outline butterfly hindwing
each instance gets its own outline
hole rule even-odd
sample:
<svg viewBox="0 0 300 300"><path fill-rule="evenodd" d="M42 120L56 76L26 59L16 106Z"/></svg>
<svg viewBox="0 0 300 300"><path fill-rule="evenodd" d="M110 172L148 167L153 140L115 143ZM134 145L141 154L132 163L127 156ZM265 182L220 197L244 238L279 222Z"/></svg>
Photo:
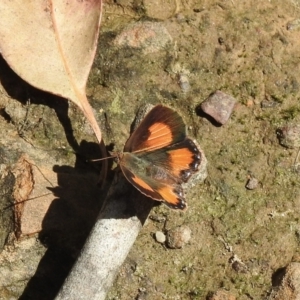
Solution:
<svg viewBox="0 0 300 300"><path fill-rule="evenodd" d="M141 157L154 165L160 166L167 173L175 178L177 182L185 182L189 179L191 175L197 171L201 161L201 154L194 142L190 138L185 138L184 140L178 143L174 144L162 149L158 149L154 151L139 153L135 154L139 157Z"/></svg>
<svg viewBox="0 0 300 300"><path fill-rule="evenodd" d="M143 120L138 127L132 134L126 143L124 148L124 152L131 152L152 151L158 149L163 148L169 145L183 140L186 136L185 129L185 125L181 116L175 111L167 107L161 105L157 105L149 112Z"/></svg>
<svg viewBox="0 0 300 300"><path fill-rule="evenodd" d="M152 178L144 174L140 174L137 176L123 165L121 163L121 168L124 175L129 182L142 193L147 196L152 198L152 199L164 202L165 204L174 209L179 209L183 210L187 208L187 205L183 196L183 191L181 185L176 183L172 178L168 178L168 183L163 182Z"/></svg>

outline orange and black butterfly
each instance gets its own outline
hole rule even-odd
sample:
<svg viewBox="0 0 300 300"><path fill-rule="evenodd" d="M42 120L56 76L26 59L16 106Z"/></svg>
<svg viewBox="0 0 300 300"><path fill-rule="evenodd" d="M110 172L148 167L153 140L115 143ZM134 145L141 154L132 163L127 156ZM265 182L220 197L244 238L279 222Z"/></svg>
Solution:
<svg viewBox="0 0 300 300"><path fill-rule="evenodd" d="M130 183L142 193L155 200L162 201L171 208L185 210L187 206L181 184L188 181L192 174L197 171L201 161L201 154L196 145L191 139L186 136L186 128L182 118L177 112L167 107L161 105L157 105L149 112L127 141L124 147L123 153L118 155L119 164L124 175Z"/></svg>

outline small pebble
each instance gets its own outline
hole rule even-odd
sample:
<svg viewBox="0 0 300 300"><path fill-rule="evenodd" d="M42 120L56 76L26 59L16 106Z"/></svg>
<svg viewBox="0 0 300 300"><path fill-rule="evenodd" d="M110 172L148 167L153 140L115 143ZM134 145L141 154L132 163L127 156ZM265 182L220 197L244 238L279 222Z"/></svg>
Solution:
<svg viewBox="0 0 300 300"><path fill-rule="evenodd" d="M283 127L278 129L277 131L277 135L279 140L279 143L283 146L289 148L296 148L300 147L300 125L287 125Z"/></svg>
<svg viewBox="0 0 300 300"><path fill-rule="evenodd" d="M236 103L236 100L232 96L221 91L217 91L212 94L203 102L202 102L200 106L203 111L204 112L208 115L212 117L215 121L223 125L227 122L231 115L233 110Z"/></svg>
<svg viewBox="0 0 300 300"><path fill-rule="evenodd" d="M203 11L205 9L203 8L194 8L193 10L195 13L199 13Z"/></svg>
<svg viewBox="0 0 300 300"><path fill-rule="evenodd" d="M253 99L248 99L246 103L247 108L248 107L250 107L254 106L255 103L254 103Z"/></svg>
<svg viewBox="0 0 300 300"><path fill-rule="evenodd" d="M286 26L287 30L292 30L299 29L300 27L300 19L294 19L296 20L289 21Z"/></svg>
<svg viewBox="0 0 300 300"><path fill-rule="evenodd" d="M148 294L145 288L139 288L137 296L134 298L137 300L144 300L148 299Z"/></svg>
<svg viewBox="0 0 300 300"><path fill-rule="evenodd" d="M247 182L246 184L246 188L250 190L253 190L257 188L259 183L258 179L254 178L255 177L250 177Z"/></svg>
<svg viewBox="0 0 300 300"><path fill-rule="evenodd" d="M179 80L178 78L179 84L180 86L182 91L185 93L189 91L190 89L190 85L188 77L186 74L179 74Z"/></svg>
<svg viewBox="0 0 300 300"><path fill-rule="evenodd" d="M238 273L247 273L247 266L241 262L239 261L234 261L232 264L232 266L233 270L237 272Z"/></svg>
<svg viewBox="0 0 300 300"><path fill-rule="evenodd" d="M182 248L186 243L188 243L191 237L191 229L187 226L180 226L176 228L168 231L167 238L167 245L169 248L176 249Z"/></svg>
<svg viewBox="0 0 300 300"><path fill-rule="evenodd" d="M224 40L221 36L220 38L219 36L218 41L220 45L224 44L225 41Z"/></svg>
<svg viewBox="0 0 300 300"><path fill-rule="evenodd" d="M176 20L180 23L185 21L186 20L184 15L182 13L178 13L176 16Z"/></svg>
<svg viewBox="0 0 300 300"><path fill-rule="evenodd" d="M275 101L267 100L263 100L261 103L261 108L273 108L279 105L279 103Z"/></svg>
<svg viewBox="0 0 300 300"><path fill-rule="evenodd" d="M247 269L246 265L245 265L239 257L235 254L231 257L230 256L229 262L232 266L235 271L239 272L243 269Z"/></svg>
<svg viewBox="0 0 300 300"><path fill-rule="evenodd" d="M160 223L164 223L166 221L166 217L164 216L157 215L153 214L155 215L150 215L149 218L150 219L153 221Z"/></svg>
<svg viewBox="0 0 300 300"><path fill-rule="evenodd" d="M157 231L155 234L155 238L157 242L162 244L165 243L166 239L166 237L164 233L160 231Z"/></svg>

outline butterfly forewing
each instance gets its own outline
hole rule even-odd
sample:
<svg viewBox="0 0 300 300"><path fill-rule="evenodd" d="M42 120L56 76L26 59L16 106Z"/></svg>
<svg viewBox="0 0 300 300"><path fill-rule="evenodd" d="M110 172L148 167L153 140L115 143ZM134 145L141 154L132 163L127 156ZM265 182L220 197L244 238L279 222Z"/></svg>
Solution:
<svg viewBox="0 0 300 300"><path fill-rule="evenodd" d="M157 105L148 113L139 126L133 133L130 137L126 143L124 148L124 152L130 152L153 151L183 140L186 136L185 129L185 125L181 117L178 113L167 107L161 105Z"/></svg>

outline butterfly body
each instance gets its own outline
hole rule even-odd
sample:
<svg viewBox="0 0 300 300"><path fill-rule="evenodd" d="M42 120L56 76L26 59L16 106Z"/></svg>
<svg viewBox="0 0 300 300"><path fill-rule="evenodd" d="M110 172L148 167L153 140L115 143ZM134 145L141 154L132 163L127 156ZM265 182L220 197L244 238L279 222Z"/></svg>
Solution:
<svg viewBox="0 0 300 300"><path fill-rule="evenodd" d="M122 172L129 182L145 195L159 201L162 201L173 209L184 209L188 206L185 201L181 184L188 181L192 174L197 171L201 161L201 154L194 142L186 136L186 132L185 125L181 117L178 113L167 107L161 105L157 105L148 113L144 119L125 144L123 153L119 154L119 161Z"/></svg>

